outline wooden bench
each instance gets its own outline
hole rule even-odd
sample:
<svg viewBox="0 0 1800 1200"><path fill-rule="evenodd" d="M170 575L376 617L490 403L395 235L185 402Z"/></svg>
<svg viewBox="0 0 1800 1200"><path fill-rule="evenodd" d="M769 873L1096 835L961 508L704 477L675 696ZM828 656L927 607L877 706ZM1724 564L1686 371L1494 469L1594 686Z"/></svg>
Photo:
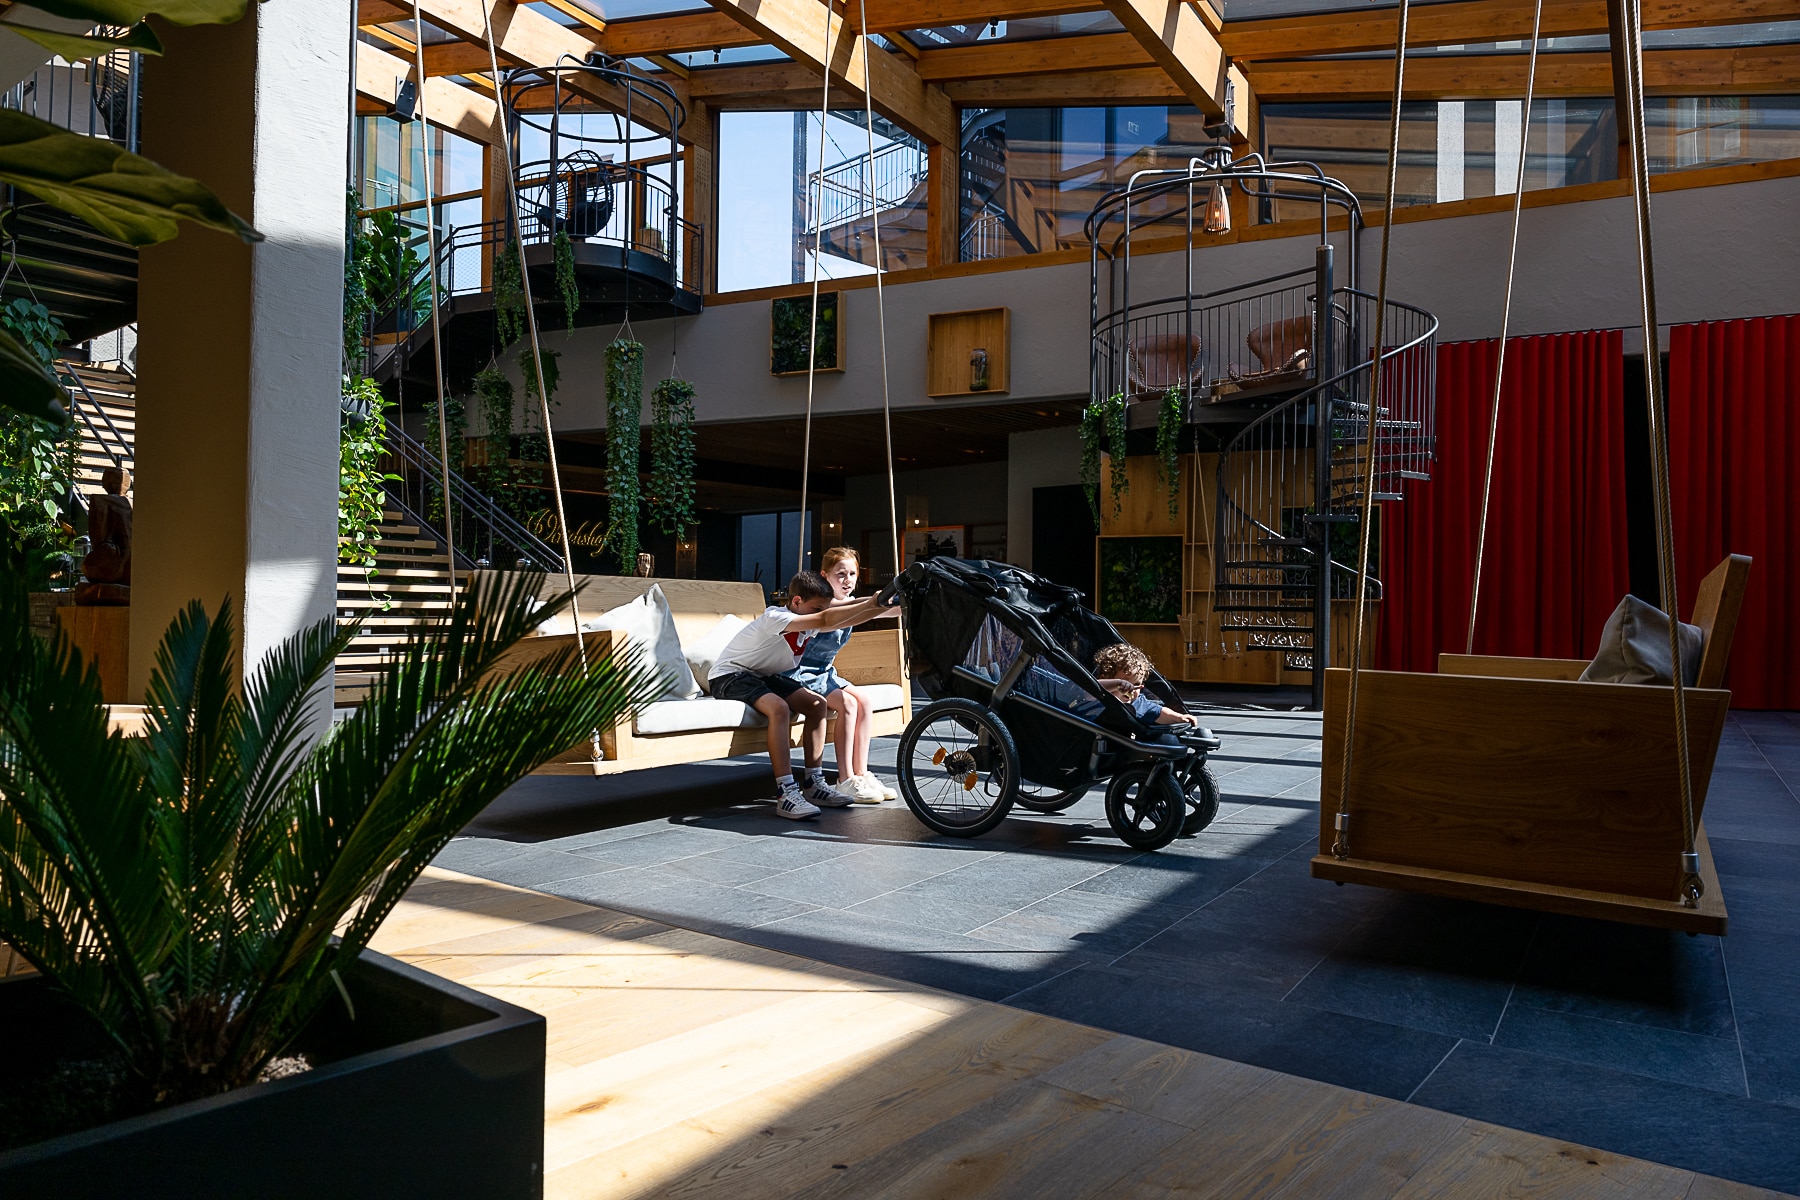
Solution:
<svg viewBox="0 0 1800 1200"><path fill-rule="evenodd" d="M629 717L600 732L601 761L593 760L591 743L585 740L533 773L543 775L598 775L762 753L768 748L765 727L719 728L677 733L639 734ZM762 587L754 583L605 576L577 577L584 620L643 595L653 584L662 586L684 646L693 644L728 614L748 621L768 607ZM852 683L862 686L886 684L899 688L899 706L873 713L873 731L876 736L898 735L911 717L910 682L905 670L902 636L896 619L888 618L856 628L835 662L836 670ZM505 665L520 665L563 650L574 644L573 633L530 638L515 649ZM611 630L584 634L588 654L602 657L615 647ZM565 578L555 576L546 581L545 595L568 590ZM796 721L790 745L799 746L801 725Z"/></svg>
<svg viewBox="0 0 1800 1200"><path fill-rule="evenodd" d="M1725 933L1727 912L1700 819L1731 696L1723 681L1751 560L1734 554L1702 581L1693 617L1704 638L1697 686L1685 689L1696 841L1705 893L1695 908L1679 898L1685 838L1670 687L1580 682L1586 661L1442 655L1438 674L1361 672L1346 859L1332 854L1344 751L1349 671L1328 670L1324 715L1320 842L1313 876L1712 934Z"/></svg>

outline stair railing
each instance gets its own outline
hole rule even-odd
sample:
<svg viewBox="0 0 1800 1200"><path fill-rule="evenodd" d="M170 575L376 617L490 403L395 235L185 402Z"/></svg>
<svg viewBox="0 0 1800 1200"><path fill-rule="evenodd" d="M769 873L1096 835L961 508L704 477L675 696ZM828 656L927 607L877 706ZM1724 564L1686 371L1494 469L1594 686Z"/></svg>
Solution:
<svg viewBox="0 0 1800 1200"><path fill-rule="evenodd" d="M565 571L563 556L454 470L450 472L450 498L455 507L458 544L452 556L458 569L510 568L517 566L553 574ZM432 531L432 524L421 515L431 510L433 493L442 494L443 486L436 454L394 424L389 426L388 446L398 466L400 479L389 483L389 499L426 531Z"/></svg>
<svg viewBox="0 0 1800 1200"><path fill-rule="evenodd" d="M73 384L69 391L71 409L86 430L91 441L101 449L115 467L124 468L128 460L134 458L134 448L114 423L105 409L92 394L81 375L66 365L59 363L59 372L67 384ZM115 452L89 414L90 407L99 418L106 431L119 448L119 452Z"/></svg>

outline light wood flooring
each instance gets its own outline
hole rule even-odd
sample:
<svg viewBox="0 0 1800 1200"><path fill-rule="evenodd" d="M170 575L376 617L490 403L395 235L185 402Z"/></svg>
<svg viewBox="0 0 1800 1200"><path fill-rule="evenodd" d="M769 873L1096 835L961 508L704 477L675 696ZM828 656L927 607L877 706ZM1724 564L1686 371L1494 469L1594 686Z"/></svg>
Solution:
<svg viewBox="0 0 1800 1200"><path fill-rule="evenodd" d="M374 948L547 1016L546 1196L553 1198L650 1196L923 1198L1140 1196L1225 1197L1555 1197L1712 1200L1775 1197L1774 1193L743 944L433 868L383 926Z"/></svg>

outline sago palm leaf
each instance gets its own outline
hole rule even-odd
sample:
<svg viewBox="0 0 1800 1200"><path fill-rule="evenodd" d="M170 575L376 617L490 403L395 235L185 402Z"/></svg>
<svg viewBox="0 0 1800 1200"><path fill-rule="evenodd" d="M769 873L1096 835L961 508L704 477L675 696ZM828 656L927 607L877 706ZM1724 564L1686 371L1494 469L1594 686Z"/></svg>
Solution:
<svg viewBox="0 0 1800 1200"><path fill-rule="evenodd" d="M147 851L151 828L148 799L134 758L121 737L108 734L96 671L84 667L64 638L44 643L30 632L23 591L16 584L0 588L0 878L0 936L97 1020L110 1035L139 1059L156 1040L155 997L147 978L176 937L155 857Z"/></svg>

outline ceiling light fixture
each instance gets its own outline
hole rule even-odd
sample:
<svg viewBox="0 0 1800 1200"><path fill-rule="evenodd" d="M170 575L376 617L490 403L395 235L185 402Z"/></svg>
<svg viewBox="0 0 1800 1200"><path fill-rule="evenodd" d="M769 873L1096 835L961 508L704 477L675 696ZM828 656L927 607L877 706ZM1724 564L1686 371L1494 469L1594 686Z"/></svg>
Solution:
<svg viewBox="0 0 1800 1200"><path fill-rule="evenodd" d="M1228 180L1220 179L1212 186L1206 206L1203 226L1205 234L1220 235L1231 232L1231 216L1228 198Z"/></svg>

